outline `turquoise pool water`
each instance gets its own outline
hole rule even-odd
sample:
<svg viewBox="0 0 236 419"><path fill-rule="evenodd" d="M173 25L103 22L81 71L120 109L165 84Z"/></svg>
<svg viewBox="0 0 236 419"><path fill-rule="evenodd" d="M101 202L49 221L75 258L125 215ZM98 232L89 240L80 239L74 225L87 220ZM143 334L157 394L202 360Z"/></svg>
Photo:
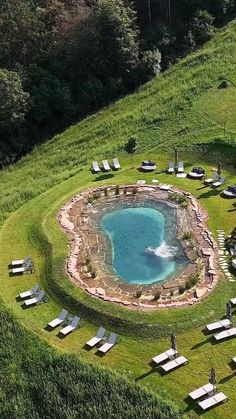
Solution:
<svg viewBox="0 0 236 419"><path fill-rule="evenodd" d="M172 213L172 218L168 225L168 230L166 229L166 217L168 214L168 209L165 215L157 209L143 206L145 207L120 208L104 214L100 221L100 225L110 239L110 243L112 247L112 261L113 269L120 278L129 283L146 284L150 284L156 282L160 282L175 276L176 273L186 260L181 261L178 255L180 248L180 244L176 240L176 227L175 223L176 219L173 215L173 211L169 210L170 214ZM170 234L168 243L168 231Z"/></svg>

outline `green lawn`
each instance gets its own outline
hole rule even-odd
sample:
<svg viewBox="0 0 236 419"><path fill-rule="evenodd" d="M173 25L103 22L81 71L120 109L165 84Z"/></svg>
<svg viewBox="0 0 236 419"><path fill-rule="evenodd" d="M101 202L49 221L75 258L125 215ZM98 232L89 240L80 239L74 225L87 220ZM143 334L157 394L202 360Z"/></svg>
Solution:
<svg viewBox="0 0 236 419"><path fill-rule="evenodd" d="M236 211L233 211L232 200L222 199L217 191L213 191L209 188L203 188L202 182L179 178L164 174L141 174L135 169L130 169L129 158L121 160L123 169L119 172L104 176L95 176L87 169L27 203L9 217L3 226L0 235L0 246L2 250L2 257L0 262L1 276L1 294L8 308L13 311L25 326L58 350L73 352L94 363L111 367L146 386L161 394L168 395L185 410L189 409L184 399L189 391L207 382L210 368L216 366L218 374L219 388L229 396L229 402L205 415L214 418L231 417L236 407L236 399L233 387L236 381L236 373L229 366L230 358L236 354L235 342L231 340L214 346L201 330L205 323L218 318L224 314L226 301L231 297L236 295L236 283L226 281L223 277L213 294L201 304L185 309L161 310L149 313L131 311L93 298L72 284L64 273L64 265L67 252L67 239L58 226L55 217L58 210L71 196L87 187L102 184L118 184L134 182L143 177L149 182L153 178L176 185L195 194L209 214L209 225L215 235L217 228L223 228L228 234L236 223ZM158 372L152 370L148 363L152 357L169 346L169 335L173 331L178 333L177 341L179 349L189 360L188 365L163 377ZM94 334L102 319L109 330L117 329L121 342L104 358L97 357L93 350L88 352L83 347L86 340ZM61 341L56 335L58 331L48 332L44 328L48 321L55 317L63 305L79 315L83 318L82 328ZM15 299L18 293L31 287L38 281L47 292L49 299L47 303L25 311ZM34 258L36 269L35 274L8 278L7 265L11 259L24 257L27 253ZM168 156L161 154L136 156L136 165L145 157L155 158L158 163L158 170L165 169ZM235 173L229 169L224 171L230 182L235 182ZM209 175L213 165L204 165ZM124 319L129 321L127 328L123 326ZM97 313L91 322L92 313ZM77 311L75 307L80 307L81 311Z"/></svg>

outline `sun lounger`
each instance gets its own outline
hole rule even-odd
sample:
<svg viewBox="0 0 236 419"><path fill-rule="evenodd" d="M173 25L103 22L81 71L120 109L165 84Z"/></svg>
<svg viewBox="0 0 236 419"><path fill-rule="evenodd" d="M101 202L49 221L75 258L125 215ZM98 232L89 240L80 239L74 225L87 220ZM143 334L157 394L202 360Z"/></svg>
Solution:
<svg viewBox="0 0 236 419"><path fill-rule="evenodd" d="M23 259L21 260L15 260L11 261L10 265L13 267L18 266L26 265L27 263L30 259L30 257L28 256Z"/></svg>
<svg viewBox="0 0 236 419"><path fill-rule="evenodd" d="M60 334L66 335L75 330L78 326L80 319L80 317L76 316L74 316L74 317L69 325L67 325L67 326L60 330Z"/></svg>
<svg viewBox="0 0 236 419"><path fill-rule="evenodd" d="M211 184L213 185L210 185L214 188L216 188L220 186L225 183L226 179L225 177L221 177L219 180Z"/></svg>
<svg viewBox="0 0 236 419"><path fill-rule="evenodd" d="M236 298L232 298L231 300L230 298L230 303L232 306L236 306Z"/></svg>
<svg viewBox="0 0 236 419"><path fill-rule="evenodd" d="M31 260L28 260L26 264L21 266L22 267L12 268L10 271L11 274L23 274L29 272L33 273L32 272L32 264Z"/></svg>
<svg viewBox="0 0 236 419"><path fill-rule="evenodd" d="M214 172L212 176L213 177L208 178L204 180L204 184L209 185L217 180L218 176L218 173L216 172Z"/></svg>
<svg viewBox="0 0 236 419"><path fill-rule="evenodd" d="M106 331L105 328L101 327L100 327L98 331L96 336L90 339L86 344L88 346L92 348L93 347L98 343L104 338L105 332Z"/></svg>
<svg viewBox="0 0 236 419"><path fill-rule="evenodd" d="M25 306L30 306L36 304L41 301L42 301L43 297L44 297L45 293L44 291L40 291L37 296L34 297L30 299L25 300L24 303Z"/></svg>
<svg viewBox="0 0 236 419"><path fill-rule="evenodd" d="M110 171L111 169L111 168L107 160L103 160L102 162L104 171Z"/></svg>
<svg viewBox="0 0 236 419"><path fill-rule="evenodd" d="M216 394L206 399L199 402L198 401L198 405L203 409L201 410L206 410L221 403L225 402L228 400L224 393L220 392L221 393L216 393Z"/></svg>
<svg viewBox="0 0 236 419"><path fill-rule="evenodd" d="M115 170L117 170L121 168L118 158L113 158L113 166Z"/></svg>
<svg viewBox="0 0 236 419"><path fill-rule="evenodd" d="M169 162L168 168L167 169L167 173L170 173L168 174L174 173L174 162Z"/></svg>
<svg viewBox="0 0 236 419"><path fill-rule="evenodd" d="M111 332L109 337L106 343L104 343L99 349L98 347L98 351L105 354L107 352L115 345L117 338L117 334L116 334L112 332Z"/></svg>
<svg viewBox="0 0 236 419"><path fill-rule="evenodd" d="M212 393L214 390L214 386L210 383L207 384L191 392L188 396L193 400L197 400Z"/></svg>
<svg viewBox="0 0 236 419"><path fill-rule="evenodd" d="M219 329L225 328L225 329L229 328L232 324L232 322L231 321L227 319L223 319L223 320L213 323L206 325L206 330L209 332L213 332Z"/></svg>
<svg viewBox="0 0 236 419"><path fill-rule="evenodd" d="M220 341L228 338L235 337L236 337L236 327L234 327L216 334L215 333L214 338L216 341Z"/></svg>
<svg viewBox="0 0 236 419"><path fill-rule="evenodd" d="M179 173L183 173L184 171L184 165L183 161L181 161L178 163L177 172Z"/></svg>
<svg viewBox="0 0 236 419"><path fill-rule="evenodd" d="M233 363L235 363L236 365L236 357L233 357L232 359Z"/></svg>
<svg viewBox="0 0 236 419"><path fill-rule="evenodd" d="M66 318L68 313L69 312L65 309L62 309L62 310L59 316L49 323L47 324L52 328L54 328L61 324Z"/></svg>
<svg viewBox="0 0 236 419"><path fill-rule="evenodd" d="M160 354L153 358L152 357L152 361L158 365L159 364L172 358L177 355L178 355L178 351L171 348L172 349L167 350L167 351Z"/></svg>
<svg viewBox="0 0 236 419"><path fill-rule="evenodd" d="M39 284L36 284L32 289L21 293L19 295L20 298L23 299L30 297L36 294L36 293L39 289Z"/></svg>
<svg viewBox="0 0 236 419"><path fill-rule="evenodd" d="M161 366L162 369L166 372L172 371L174 369L182 365L183 365L187 364L188 360L183 356L179 356L179 357L172 360Z"/></svg>
<svg viewBox="0 0 236 419"><path fill-rule="evenodd" d="M97 162L98 161L93 161L92 164L92 169L94 173L98 173L102 171L101 170Z"/></svg>

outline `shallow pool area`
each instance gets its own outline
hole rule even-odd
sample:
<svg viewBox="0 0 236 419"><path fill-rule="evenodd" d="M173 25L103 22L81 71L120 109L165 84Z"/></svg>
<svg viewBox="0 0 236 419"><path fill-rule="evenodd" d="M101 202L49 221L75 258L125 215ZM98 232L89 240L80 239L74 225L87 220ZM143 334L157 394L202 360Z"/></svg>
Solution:
<svg viewBox="0 0 236 419"><path fill-rule="evenodd" d="M187 258L183 253L180 241L176 237L176 218L175 209L160 202L158 208L154 208L147 202L147 207L145 203L130 207L125 206L105 212L100 221L100 226L109 239L108 243L111 247L112 261L112 267L116 275L121 279L131 284L149 284L161 282L167 279L174 278L187 263Z"/></svg>

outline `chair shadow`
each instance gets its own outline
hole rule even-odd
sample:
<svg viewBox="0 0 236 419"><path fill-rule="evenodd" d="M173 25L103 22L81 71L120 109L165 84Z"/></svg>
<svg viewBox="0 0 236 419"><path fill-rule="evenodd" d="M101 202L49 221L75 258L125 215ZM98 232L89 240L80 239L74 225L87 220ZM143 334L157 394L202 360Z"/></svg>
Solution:
<svg viewBox="0 0 236 419"><path fill-rule="evenodd" d="M24 274L22 272L18 273L9 272L9 277L14 277L21 276Z"/></svg>
<svg viewBox="0 0 236 419"><path fill-rule="evenodd" d="M232 371L233 371L232 374L229 375L223 378L218 382L221 384L223 384L227 382L233 378L236 377L236 374L235 365L233 361L230 361L229 365Z"/></svg>
<svg viewBox="0 0 236 419"><path fill-rule="evenodd" d="M151 370L150 370L136 378L135 377L135 382L138 382L144 379L150 375L156 372L159 372L157 367L152 367Z"/></svg>
<svg viewBox="0 0 236 419"><path fill-rule="evenodd" d="M199 199L207 198L211 198L209 197L220 195L220 192L222 192L216 189L210 189L208 192L204 193L203 192L200 196L199 194Z"/></svg>
<svg viewBox="0 0 236 419"><path fill-rule="evenodd" d="M231 209L226 212L232 212L236 211L236 208L232 209Z"/></svg>
<svg viewBox="0 0 236 419"><path fill-rule="evenodd" d="M22 300L19 295L16 297L15 298L16 302L22 302Z"/></svg>
<svg viewBox="0 0 236 419"><path fill-rule="evenodd" d="M45 332L46 331L50 332L54 329L51 327L47 324L44 328Z"/></svg>
<svg viewBox="0 0 236 419"><path fill-rule="evenodd" d="M205 340L203 341L198 343L191 347L191 350L193 350L197 349L210 342L211 342L212 338L212 336L210 336Z"/></svg>
<svg viewBox="0 0 236 419"><path fill-rule="evenodd" d="M101 181L110 179L114 177L114 174L112 173L104 173L100 175L93 180L93 182Z"/></svg>
<svg viewBox="0 0 236 419"><path fill-rule="evenodd" d="M97 350L95 353L96 356L102 358L107 354L102 352L101 352Z"/></svg>

